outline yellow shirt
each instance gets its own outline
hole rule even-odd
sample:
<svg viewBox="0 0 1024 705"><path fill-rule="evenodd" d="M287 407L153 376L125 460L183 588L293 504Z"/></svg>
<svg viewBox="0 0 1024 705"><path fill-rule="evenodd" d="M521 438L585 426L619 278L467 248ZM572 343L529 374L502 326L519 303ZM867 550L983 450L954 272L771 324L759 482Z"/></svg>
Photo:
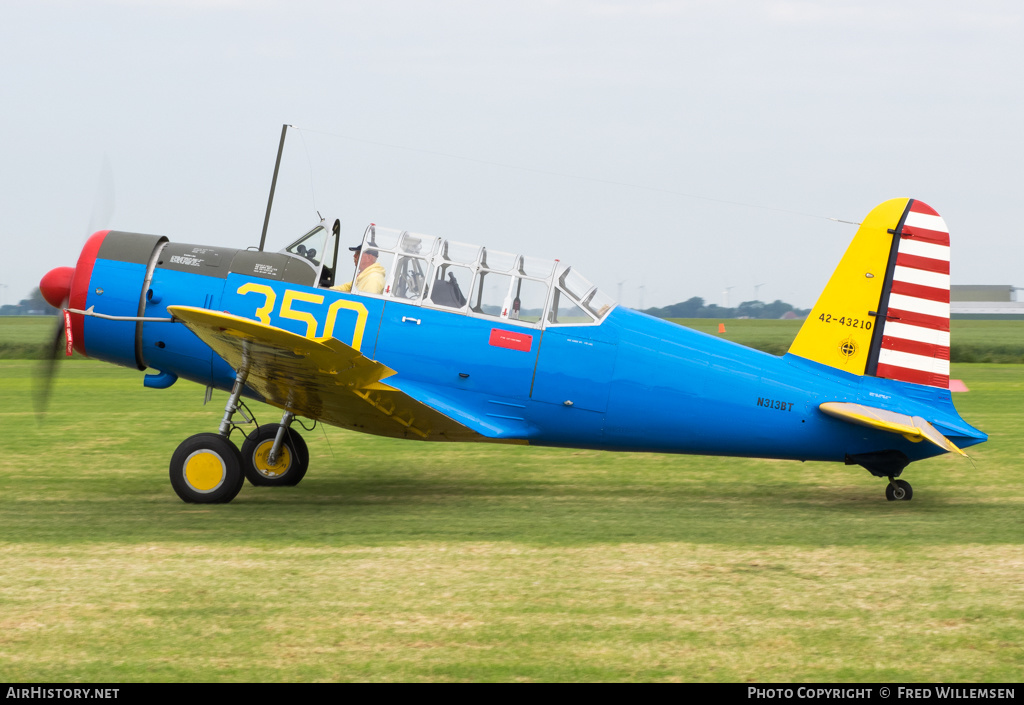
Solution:
<svg viewBox="0 0 1024 705"><path fill-rule="evenodd" d="M358 291L373 294L381 294L384 288L386 277L386 270L380 263L375 262L363 270L356 276L355 283ZM339 286L331 288L343 292L351 292L353 287L351 282L347 282Z"/></svg>

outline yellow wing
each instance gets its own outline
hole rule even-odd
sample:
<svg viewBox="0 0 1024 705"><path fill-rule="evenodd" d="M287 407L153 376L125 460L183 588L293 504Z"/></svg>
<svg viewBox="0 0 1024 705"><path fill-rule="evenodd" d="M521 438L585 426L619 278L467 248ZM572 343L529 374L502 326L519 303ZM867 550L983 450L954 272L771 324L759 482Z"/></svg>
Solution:
<svg viewBox="0 0 1024 705"><path fill-rule="evenodd" d="M927 421L920 417L901 414L860 404L844 402L828 402L820 405L819 409L825 413L849 422L869 427L900 434L914 442L926 440L948 452L955 452L965 456L967 455Z"/></svg>
<svg viewBox="0 0 1024 705"><path fill-rule="evenodd" d="M518 442L506 430L468 414L458 413L462 422L457 421L402 391L381 381L395 374L393 370L334 338L311 339L277 328L230 314L183 306L168 306L169 313L182 322L236 370L248 369L246 385L274 406L339 427L390 437L432 440Z"/></svg>

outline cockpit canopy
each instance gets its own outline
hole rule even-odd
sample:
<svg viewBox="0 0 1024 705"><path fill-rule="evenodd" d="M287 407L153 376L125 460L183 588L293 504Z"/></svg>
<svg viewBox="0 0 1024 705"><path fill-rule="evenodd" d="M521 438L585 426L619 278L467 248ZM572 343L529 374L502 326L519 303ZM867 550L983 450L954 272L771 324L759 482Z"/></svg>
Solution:
<svg viewBox="0 0 1024 705"><path fill-rule="evenodd" d="M471 316L491 318L538 327L562 325L598 325L615 305L614 301L573 268L556 260L545 260L447 240L437 237L370 225L365 232L361 252L377 252L377 263L385 268L386 278L382 293L359 291L357 280L352 292L399 300L412 304L459 311Z"/></svg>

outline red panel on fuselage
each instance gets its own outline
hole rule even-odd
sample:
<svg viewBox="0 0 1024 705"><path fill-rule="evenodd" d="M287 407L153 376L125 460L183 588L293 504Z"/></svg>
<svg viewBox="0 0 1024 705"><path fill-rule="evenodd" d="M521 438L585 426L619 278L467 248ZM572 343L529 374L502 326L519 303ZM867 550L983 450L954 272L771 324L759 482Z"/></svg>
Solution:
<svg viewBox="0 0 1024 705"><path fill-rule="evenodd" d="M501 329L493 328L490 333L489 344L493 346L528 352L532 349L533 336L528 334Z"/></svg>

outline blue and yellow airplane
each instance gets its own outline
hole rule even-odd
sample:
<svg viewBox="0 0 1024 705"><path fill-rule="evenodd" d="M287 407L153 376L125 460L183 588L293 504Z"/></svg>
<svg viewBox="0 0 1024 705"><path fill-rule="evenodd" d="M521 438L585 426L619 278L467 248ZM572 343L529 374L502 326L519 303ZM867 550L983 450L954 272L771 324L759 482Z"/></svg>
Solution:
<svg viewBox="0 0 1024 705"><path fill-rule="evenodd" d="M943 219L924 202L903 198L883 202L867 216L787 354L777 357L623 308L570 265L371 225L355 254L356 267L349 280L338 275L339 226L319 225L279 252L178 244L159 236L104 230L89 237L75 268L61 267L45 275L40 286L49 303L64 309L69 351L149 372L144 386L164 389L182 378L230 393L218 432L194 435L179 445L170 462L171 487L187 503L231 502L248 478L253 485L296 485L308 470L309 452L291 422L298 416L381 436L430 441L476 441L580 448L845 462L885 479L888 500L910 500L911 486L898 478L908 463L982 443L988 437L962 420L952 403L949 387L949 235ZM281 409L281 423L258 426L238 448L229 439L245 396Z"/></svg>

